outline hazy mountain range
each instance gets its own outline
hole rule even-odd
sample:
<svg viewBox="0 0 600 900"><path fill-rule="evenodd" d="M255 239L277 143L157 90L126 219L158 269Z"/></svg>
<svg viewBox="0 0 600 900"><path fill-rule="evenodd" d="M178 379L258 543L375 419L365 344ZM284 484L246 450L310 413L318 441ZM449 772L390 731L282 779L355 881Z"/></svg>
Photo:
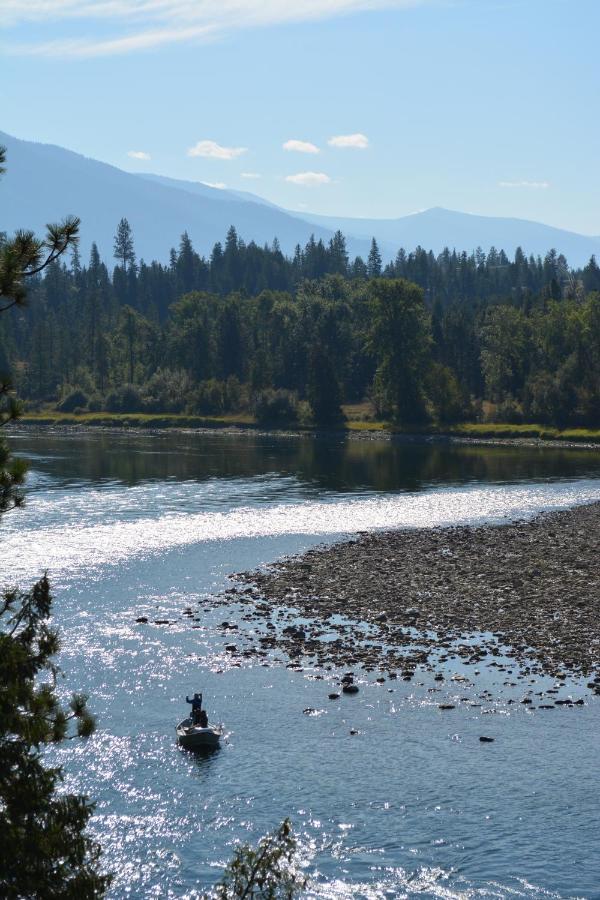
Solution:
<svg viewBox="0 0 600 900"><path fill-rule="evenodd" d="M600 237L590 237L527 220L479 216L437 208L395 219L342 218L290 212L250 193L212 188L204 184L151 175L132 174L57 146L24 141L0 132L0 143L8 148L7 171L0 185L0 230L11 232L20 227L42 231L45 224L71 213L81 217L81 252L86 260L92 241L96 241L104 259L111 263L116 225L124 215L132 226L138 259L167 261L170 248L178 245L181 233L186 229L199 253L208 254L216 241L222 240L232 223L245 242L270 243L277 236L283 251L291 254L296 244L304 245L312 234L327 241L338 228L346 235L349 254L367 256L372 235L376 237L384 260L393 257L400 246L410 251L419 245L438 253L446 246L460 250L502 248L511 256L519 245L528 254L544 254L552 247L564 253L572 266L584 265L593 253L600 257Z"/></svg>

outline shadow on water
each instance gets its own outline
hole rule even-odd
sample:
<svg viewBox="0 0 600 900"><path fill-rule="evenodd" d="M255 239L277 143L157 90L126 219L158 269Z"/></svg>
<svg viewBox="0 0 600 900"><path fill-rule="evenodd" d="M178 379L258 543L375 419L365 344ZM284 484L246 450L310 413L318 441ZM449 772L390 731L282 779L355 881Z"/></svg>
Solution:
<svg viewBox="0 0 600 900"><path fill-rule="evenodd" d="M201 748L194 750L187 750L183 748L179 748L180 752L193 761L199 775L208 776L210 773L222 748L220 746Z"/></svg>
<svg viewBox="0 0 600 900"><path fill-rule="evenodd" d="M432 486L478 482L497 483L565 479L600 475L600 450L542 447L432 444L424 442L407 444L399 440L352 440L342 435L304 436L204 433L125 434L83 433L75 435L44 435L44 455L39 454L39 437L20 434L12 437L16 450L32 460L32 467L56 480L57 487L80 482L102 483L115 482L130 486L151 481L205 482L212 479L258 478L273 475L296 478L308 496L319 492L420 491Z"/></svg>

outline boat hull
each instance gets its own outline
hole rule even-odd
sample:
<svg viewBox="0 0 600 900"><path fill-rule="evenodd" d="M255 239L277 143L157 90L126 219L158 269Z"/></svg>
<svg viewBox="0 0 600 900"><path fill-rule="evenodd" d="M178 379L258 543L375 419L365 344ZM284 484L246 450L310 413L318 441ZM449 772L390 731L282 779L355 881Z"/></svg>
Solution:
<svg viewBox="0 0 600 900"><path fill-rule="evenodd" d="M222 733L221 728L210 724L205 728L198 726L192 726L191 721L188 719L178 725L176 729L178 742L180 746L187 750L194 751L201 751L218 747Z"/></svg>

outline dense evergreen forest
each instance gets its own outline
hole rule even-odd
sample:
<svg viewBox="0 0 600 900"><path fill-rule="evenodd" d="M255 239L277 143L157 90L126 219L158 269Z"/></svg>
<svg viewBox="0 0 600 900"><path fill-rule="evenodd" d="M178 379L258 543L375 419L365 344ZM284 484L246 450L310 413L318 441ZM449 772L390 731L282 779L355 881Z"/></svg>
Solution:
<svg viewBox="0 0 600 900"><path fill-rule="evenodd" d="M134 237L125 218L118 225L114 245L115 266L101 260L95 245L85 266L75 248L69 264L56 260L30 288L28 306L17 310L9 328L0 322L0 367L12 373L16 388L32 410L50 405L64 411L163 412L215 415L250 410L262 422L287 423L298 418L326 426L342 419L342 404L362 404L376 416L410 425L430 421L442 424L468 419L594 426L600 424L600 269L593 257L583 270L571 270L565 258L552 249L544 259L525 256L519 249L512 260L501 250L469 254L446 250L438 256L421 248L409 253L403 250L385 267L374 239L368 259L349 260L343 235L338 232L328 244L311 240L287 259L275 239L271 247L242 242L232 226L223 244L216 243L208 260L196 253L186 233L167 264L136 262Z"/></svg>

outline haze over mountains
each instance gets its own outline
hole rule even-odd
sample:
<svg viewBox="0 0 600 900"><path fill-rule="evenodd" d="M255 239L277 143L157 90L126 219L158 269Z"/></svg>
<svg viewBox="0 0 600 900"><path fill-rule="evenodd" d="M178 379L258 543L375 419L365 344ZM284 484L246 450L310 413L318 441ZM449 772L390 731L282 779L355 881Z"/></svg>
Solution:
<svg viewBox="0 0 600 900"><path fill-rule="evenodd" d="M24 141L0 132L0 143L7 147L7 171L0 186L0 230L11 232L18 228L33 228L42 232L45 223L73 213L81 217L81 253L86 260L92 241L96 241L103 259L111 263L116 225L124 215L133 228L137 258L167 262L170 248L178 245L181 233L186 229L199 253L207 254L232 224L245 242L270 243L277 237L284 252L291 255L297 243L304 245L312 235L327 242L338 228L346 235L349 254L367 256L372 235L377 239L384 261L393 257L401 246L410 251L419 245L438 254L446 246L460 250L502 248L511 256L519 245L526 254L544 255L552 247L565 254L571 266L583 266L593 253L600 257L600 239L525 220L479 216L437 208L395 219L372 219L320 216L290 212L249 193L217 189L201 183L177 180L161 176L132 174L57 146Z"/></svg>

